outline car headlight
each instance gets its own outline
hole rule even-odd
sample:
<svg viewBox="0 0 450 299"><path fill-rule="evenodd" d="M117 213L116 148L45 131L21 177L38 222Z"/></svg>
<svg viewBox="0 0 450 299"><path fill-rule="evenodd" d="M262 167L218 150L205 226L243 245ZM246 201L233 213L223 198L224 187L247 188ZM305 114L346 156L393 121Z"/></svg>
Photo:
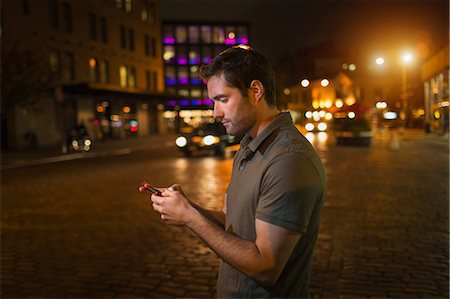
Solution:
<svg viewBox="0 0 450 299"><path fill-rule="evenodd" d="M203 143L207 146L214 144L219 142L219 138L215 136L211 135L208 135L203 138Z"/></svg>
<svg viewBox="0 0 450 299"><path fill-rule="evenodd" d="M308 123L305 125L305 129L308 131L310 131L314 130L314 124L310 123Z"/></svg>
<svg viewBox="0 0 450 299"><path fill-rule="evenodd" d="M91 140L87 139L85 140L84 141L84 145L89 147L91 144Z"/></svg>
<svg viewBox="0 0 450 299"><path fill-rule="evenodd" d="M183 147L187 145L187 139L185 137L181 136L177 138L176 141L176 145L179 147Z"/></svg>
<svg viewBox="0 0 450 299"><path fill-rule="evenodd" d="M79 147L78 141L77 140L73 140L72 143L72 147L76 149Z"/></svg>
<svg viewBox="0 0 450 299"><path fill-rule="evenodd" d="M317 126L320 131L325 131L327 128L327 124L323 122L322 122L317 125L319 126Z"/></svg>

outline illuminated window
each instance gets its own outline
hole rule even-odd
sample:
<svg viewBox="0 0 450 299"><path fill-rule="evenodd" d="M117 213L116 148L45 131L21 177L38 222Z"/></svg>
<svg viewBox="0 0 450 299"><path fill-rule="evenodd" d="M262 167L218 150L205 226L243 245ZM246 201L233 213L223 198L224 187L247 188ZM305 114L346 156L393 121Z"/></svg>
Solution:
<svg viewBox="0 0 450 299"><path fill-rule="evenodd" d="M175 43L175 39L173 31L173 26L167 25L165 25L163 31L163 40L164 44L173 44Z"/></svg>
<svg viewBox="0 0 450 299"><path fill-rule="evenodd" d="M185 43L187 38L186 26L182 26L178 25L180 26L176 26L175 33L175 35L177 43Z"/></svg>
<svg viewBox="0 0 450 299"><path fill-rule="evenodd" d="M173 46L164 46L164 51L163 58L166 63L170 63L171 64L175 62L175 47Z"/></svg>
<svg viewBox="0 0 450 299"><path fill-rule="evenodd" d="M202 84L201 83L201 79L200 81L198 71L199 67L195 65L190 67L190 76L191 84L196 85Z"/></svg>
<svg viewBox="0 0 450 299"><path fill-rule="evenodd" d="M225 35L224 28L220 26L214 26L212 32L212 37L213 43L220 43L220 44L224 43L225 37Z"/></svg>
<svg viewBox="0 0 450 299"><path fill-rule="evenodd" d="M189 79L188 68L187 66L180 66L178 69L178 83L181 85L186 85L189 83Z"/></svg>
<svg viewBox="0 0 450 299"><path fill-rule="evenodd" d="M123 87L127 87L128 81L128 69L127 67L122 65L123 66L120 66L119 70L120 82L120 86Z"/></svg>
<svg viewBox="0 0 450 299"><path fill-rule="evenodd" d="M166 84L169 85L176 85L176 77L175 68L172 66L166 66L165 69L165 76Z"/></svg>
<svg viewBox="0 0 450 299"><path fill-rule="evenodd" d="M199 27L197 26L192 25L188 27L189 39L189 43L198 43L199 41Z"/></svg>
<svg viewBox="0 0 450 299"><path fill-rule="evenodd" d="M212 60L212 49L209 47L202 47L202 63L207 64L211 62Z"/></svg>
<svg viewBox="0 0 450 299"><path fill-rule="evenodd" d="M185 89L181 89L179 90L178 91L178 95L186 97L189 97L189 90Z"/></svg>
<svg viewBox="0 0 450 299"><path fill-rule="evenodd" d="M229 45L233 45L236 44L236 28L233 26L228 26L226 27L225 44Z"/></svg>
<svg viewBox="0 0 450 299"><path fill-rule="evenodd" d="M131 87L136 87L136 72L134 67L130 67L132 68L129 68L128 81L128 86Z"/></svg>
<svg viewBox="0 0 450 299"><path fill-rule="evenodd" d="M191 97L196 98L201 98L202 96L202 90L200 89L192 89L191 92Z"/></svg>
<svg viewBox="0 0 450 299"><path fill-rule="evenodd" d="M239 26L237 29L237 43L240 44L248 44L248 35L247 28L243 26Z"/></svg>
<svg viewBox="0 0 450 299"><path fill-rule="evenodd" d="M210 26L205 25L201 26L201 42L204 43L211 43L212 39L211 34L211 26Z"/></svg>
<svg viewBox="0 0 450 299"><path fill-rule="evenodd" d="M191 47L189 53L189 64L195 65L196 64L200 64L200 52L198 47Z"/></svg>
<svg viewBox="0 0 450 299"><path fill-rule="evenodd" d="M90 82L99 82L99 68L97 59L91 57L89 60L89 78Z"/></svg>
<svg viewBox="0 0 450 299"><path fill-rule="evenodd" d="M180 65L184 65L188 64L187 53L187 51L186 46L178 46L177 49L177 63Z"/></svg>
<svg viewBox="0 0 450 299"><path fill-rule="evenodd" d="M125 0L125 11L128 12L132 12L132 0Z"/></svg>

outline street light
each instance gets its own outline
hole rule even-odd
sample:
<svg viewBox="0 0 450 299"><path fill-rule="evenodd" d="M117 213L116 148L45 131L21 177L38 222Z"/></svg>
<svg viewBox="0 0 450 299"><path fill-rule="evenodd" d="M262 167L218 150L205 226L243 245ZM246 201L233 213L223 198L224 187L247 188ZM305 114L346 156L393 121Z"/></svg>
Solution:
<svg viewBox="0 0 450 299"><path fill-rule="evenodd" d="M302 87L306 88L307 87L308 87L310 83L309 80L305 79L304 78L301 82Z"/></svg>
<svg viewBox="0 0 450 299"><path fill-rule="evenodd" d="M385 61L384 62L384 58L380 57L376 58L376 61L375 61L377 65L383 65Z"/></svg>
<svg viewBox="0 0 450 299"><path fill-rule="evenodd" d="M407 118L408 114L407 99L408 98L407 91L407 75L406 68L408 64L411 64L414 58L412 54L408 53L404 53L402 57L402 62L401 66L402 74L402 93L401 91L402 108L401 119L405 121L404 125L406 126Z"/></svg>

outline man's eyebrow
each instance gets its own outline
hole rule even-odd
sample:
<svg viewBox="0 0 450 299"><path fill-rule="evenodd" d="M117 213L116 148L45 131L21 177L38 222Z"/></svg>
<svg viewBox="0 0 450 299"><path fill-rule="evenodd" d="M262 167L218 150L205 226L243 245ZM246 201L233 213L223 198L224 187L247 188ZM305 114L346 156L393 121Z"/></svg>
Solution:
<svg viewBox="0 0 450 299"><path fill-rule="evenodd" d="M227 95L222 94L218 94L220 95L215 95L217 96L213 97L213 100L217 101L218 100L221 98L225 97Z"/></svg>

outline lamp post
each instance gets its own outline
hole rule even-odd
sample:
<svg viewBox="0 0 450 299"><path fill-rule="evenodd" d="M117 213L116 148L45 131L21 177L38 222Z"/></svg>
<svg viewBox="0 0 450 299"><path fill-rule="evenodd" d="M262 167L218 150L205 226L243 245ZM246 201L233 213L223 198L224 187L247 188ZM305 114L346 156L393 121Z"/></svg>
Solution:
<svg viewBox="0 0 450 299"><path fill-rule="evenodd" d="M406 70L407 65L411 63L413 59L413 56L409 53L405 53L402 57L402 62L401 66L402 74L402 82L401 95L400 97L402 101L401 117L404 121L403 123L405 128L408 120L408 102L407 81L407 68Z"/></svg>

